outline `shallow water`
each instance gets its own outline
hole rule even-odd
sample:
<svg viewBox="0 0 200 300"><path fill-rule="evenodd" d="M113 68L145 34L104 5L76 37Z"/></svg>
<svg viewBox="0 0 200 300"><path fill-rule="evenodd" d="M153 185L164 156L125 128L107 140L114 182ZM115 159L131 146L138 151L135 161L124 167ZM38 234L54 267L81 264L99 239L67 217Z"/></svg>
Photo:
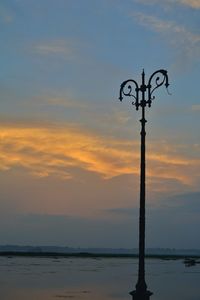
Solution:
<svg viewBox="0 0 200 300"><path fill-rule="evenodd" d="M137 260L126 258L103 258L99 259L85 258L41 258L19 257L0 257L0 299L3 300L26 300L74 299L93 300L120 300L131 299L129 292L134 289L137 278ZM154 293L150 300L200 300L200 265L189 267L185 267L182 260L170 260L146 259L146 279L149 289Z"/></svg>

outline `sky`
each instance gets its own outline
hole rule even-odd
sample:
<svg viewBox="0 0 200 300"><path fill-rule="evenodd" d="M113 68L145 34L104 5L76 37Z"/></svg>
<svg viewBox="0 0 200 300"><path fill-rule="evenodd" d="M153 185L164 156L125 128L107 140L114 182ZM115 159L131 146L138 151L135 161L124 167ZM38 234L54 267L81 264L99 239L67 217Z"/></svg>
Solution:
<svg viewBox="0 0 200 300"><path fill-rule="evenodd" d="M136 111L129 96L124 98L122 103L118 100L120 86L123 81L131 78L141 84L141 72L145 69L146 81L155 70L164 69L168 71L170 96L163 85L155 91L155 98L151 108L146 107L146 149L147 153L146 204L146 247L183 248L200 248L200 240L197 234L200 224L200 24L200 0L23 0L0 0L0 25L1 29L0 48L1 65L0 76L0 244L39 245L54 245L78 247L97 247L138 248L138 224L140 157L140 125L141 111Z"/></svg>

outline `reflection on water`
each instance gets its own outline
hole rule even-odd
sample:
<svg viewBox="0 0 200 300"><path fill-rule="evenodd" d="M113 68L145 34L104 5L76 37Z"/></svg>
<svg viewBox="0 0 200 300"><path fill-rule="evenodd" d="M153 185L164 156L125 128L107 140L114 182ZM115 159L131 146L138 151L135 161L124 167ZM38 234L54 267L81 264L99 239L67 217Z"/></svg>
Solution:
<svg viewBox="0 0 200 300"><path fill-rule="evenodd" d="M57 300L67 299L100 300L123 300L127 299L131 300L131 297L128 293L134 288L137 278L137 260L125 258L104 258L100 259L84 258L50 258L6 257L0 257L0 299L5 300L11 300L15 299L26 300L48 300L52 299ZM200 265L188 268L185 267L182 260L168 261L154 259L147 259L146 264L146 275L148 287L154 294L150 300L200 300L200 287L199 283L200 269Z"/></svg>

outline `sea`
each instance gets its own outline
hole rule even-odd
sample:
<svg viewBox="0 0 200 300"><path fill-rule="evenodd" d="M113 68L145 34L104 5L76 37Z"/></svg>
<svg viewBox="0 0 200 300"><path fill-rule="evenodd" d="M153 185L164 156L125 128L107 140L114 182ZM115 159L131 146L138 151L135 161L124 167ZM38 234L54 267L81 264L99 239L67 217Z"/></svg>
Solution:
<svg viewBox="0 0 200 300"><path fill-rule="evenodd" d="M133 300L129 292L135 289L135 285L137 281L138 261L136 258L111 258L61 257L32 257L2 256L0 259L0 300L54 300L70 299L85 300ZM171 260L146 258L146 281L148 288L153 294L150 299L153 300L200 300L200 264L188 267L184 263L183 259Z"/></svg>

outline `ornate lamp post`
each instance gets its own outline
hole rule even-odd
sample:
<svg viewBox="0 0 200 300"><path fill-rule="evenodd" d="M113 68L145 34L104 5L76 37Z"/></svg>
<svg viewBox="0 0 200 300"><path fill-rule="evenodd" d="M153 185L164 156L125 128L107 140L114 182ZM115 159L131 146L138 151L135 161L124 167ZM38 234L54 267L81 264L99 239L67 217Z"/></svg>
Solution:
<svg viewBox="0 0 200 300"><path fill-rule="evenodd" d="M146 106L151 107L152 102L155 98L153 94L155 90L164 84L167 89L169 85L167 71L162 69L161 69L154 72L150 77L147 84L145 84L145 74L143 69L142 76L142 82L140 88L136 81L132 79L128 79L121 84L119 100L122 102L123 96L128 96L133 98L132 106L133 104L138 111L141 106L142 113L141 124L141 149L140 182L140 203L139 226L139 257L138 276L138 280L136 286L136 290L130 292L133 300L149 300L152 294L153 293L147 290L147 285L145 281L145 135L146 137L145 126L146 122L145 115L145 110ZM141 91L141 97L139 96Z"/></svg>

